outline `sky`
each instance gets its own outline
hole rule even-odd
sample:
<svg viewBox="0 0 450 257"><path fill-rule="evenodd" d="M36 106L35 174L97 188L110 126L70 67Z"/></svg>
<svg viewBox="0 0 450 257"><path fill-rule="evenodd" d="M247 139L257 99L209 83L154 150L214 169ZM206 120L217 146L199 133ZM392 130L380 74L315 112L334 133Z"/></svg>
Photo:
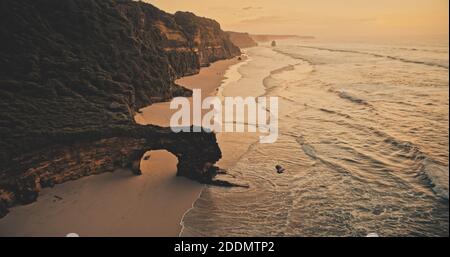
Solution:
<svg viewBox="0 0 450 257"><path fill-rule="evenodd" d="M447 37L449 28L449 0L443 0L310 0L145 0L161 9L171 13L178 11L190 11L200 16L212 18L218 21L224 30L228 30L264 34L290 34L315 36L319 38L396 38Z"/></svg>

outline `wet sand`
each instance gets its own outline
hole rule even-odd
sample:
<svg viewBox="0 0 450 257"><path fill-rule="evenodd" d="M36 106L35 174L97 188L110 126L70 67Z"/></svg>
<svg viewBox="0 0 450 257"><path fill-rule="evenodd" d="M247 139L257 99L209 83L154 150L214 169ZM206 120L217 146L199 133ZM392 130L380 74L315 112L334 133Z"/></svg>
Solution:
<svg viewBox="0 0 450 257"><path fill-rule="evenodd" d="M149 160L142 160L141 164L143 176L133 176L129 170L118 170L113 173L108 173L87 177L42 190L37 202L28 205L12 208L7 216L0 220L0 236L64 236L70 233L76 233L82 236L178 236L181 229L180 222L185 212L190 209L204 186L199 183L175 176L177 160L175 156L166 151L151 151ZM201 70L200 74L180 79L176 82L189 88L201 88L203 96L214 95L225 76L225 71L232 65L239 63L236 58L231 60L219 61ZM140 124L154 124L168 127L172 111L169 108L169 103L159 103L143 109L143 113L136 116L136 122Z"/></svg>

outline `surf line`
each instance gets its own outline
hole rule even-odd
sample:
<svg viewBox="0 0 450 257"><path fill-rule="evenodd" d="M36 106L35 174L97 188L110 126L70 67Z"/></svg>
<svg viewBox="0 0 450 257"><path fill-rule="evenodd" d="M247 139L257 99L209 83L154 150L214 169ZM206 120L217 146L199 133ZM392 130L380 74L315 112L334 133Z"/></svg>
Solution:
<svg viewBox="0 0 450 257"><path fill-rule="evenodd" d="M192 99L192 108L188 97L177 97L172 100L170 104L170 110L177 110L171 117L170 122L170 126L173 132L177 133L184 132L229 132L241 133L246 132L261 133L260 139L260 143L275 143L278 138L278 97L224 97L223 103L218 96L211 96L202 100L201 93L201 89L194 89ZM202 110L209 110L207 113L202 116ZM192 124L191 121L191 112L192 114Z"/></svg>

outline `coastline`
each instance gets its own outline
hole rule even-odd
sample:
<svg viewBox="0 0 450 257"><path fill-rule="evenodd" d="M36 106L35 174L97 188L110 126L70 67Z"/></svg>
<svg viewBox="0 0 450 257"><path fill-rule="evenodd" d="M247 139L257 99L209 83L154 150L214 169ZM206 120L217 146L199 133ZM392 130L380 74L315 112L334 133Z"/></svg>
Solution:
<svg viewBox="0 0 450 257"><path fill-rule="evenodd" d="M183 77L177 80L176 83L184 87L192 90L195 89L201 89L202 95L202 99L207 98L205 97L216 95L222 83L226 78L226 71L234 65L241 62L236 58L225 60L221 60L213 63L208 67L201 68L200 72L194 75ZM170 110L170 102L160 102L140 109L140 113L136 113L135 119L136 123L143 125L147 125L151 124L166 127L170 127L170 118L177 110Z"/></svg>
<svg viewBox="0 0 450 257"><path fill-rule="evenodd" d="M203 185L185 178L176 177L177 158L167 151L151 151L149 160L141 160L142 176L135 176L129 171L123 170L87 177L57 185L53 188L47 188L42 190L37 201L29 205L13 207L8 215L0 220L0 236L64 236L70 233L76 233L82 236L178 236L182 230L181 222L182 218L189 210L202 191ZM237 58L227 60L217 61L210 66L201 69L199 74L181 78L177 83L191 89L196 88L202 89L202 98L215 94L225 78L225 72L232 66L240 62ZM135 116L137 124L153 124L168 127L171 114L169 107L169 102L155 104L142 109L143 113Z"/></svg>
<svg viewBox="0 0 450 257"><path fill-rule="evenodd" d="M184 77L177 80L176 83L190 89L202 89L202 99L210 96L217 96L222 99L226 96L242 96L242 90L236 90L235 85L243 76L238 72L238 68L252 60L246 54L240 61L236 58L218 61L212 64L208 67L202 68L199 74ZM224 169L230 169L248 149L249 146L259 139L259 134L247 132L239 133L230 133L222 132L216 134L219 145L223 155L222 159L218 161L217 165ZM162 102L140 109L140 112L135 117L137 124L146 125L150 124L168 127L170 126L170 118L176 110L170 110L170 102ZM256 91L248 89L244 96L260 95L264 90L259 89ZM209 110L202 110L202 116ZM191 106L192 106L192 98L189 98Z"/></svg>

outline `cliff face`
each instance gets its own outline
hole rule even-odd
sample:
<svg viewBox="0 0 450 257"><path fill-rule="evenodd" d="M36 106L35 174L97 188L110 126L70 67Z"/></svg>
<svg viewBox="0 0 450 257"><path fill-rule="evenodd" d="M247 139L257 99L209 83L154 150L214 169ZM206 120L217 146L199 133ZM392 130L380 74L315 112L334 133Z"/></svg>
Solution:
<svg viewBox="0 0 450 257"><path fill-rule="evenodd" d="M189 96L192 92L175 84L175 78L198 72L200 67L220 59L230 58L239 54L239 49L232 44L216 22L187 13L168 14L148 4L124 0L21 0L0 2L0 92L0 218L6 207L19 203L26 203L36 198L32 194L41 186L49 186L82 176L108 171L115 167L121 167L121 158L126 163L136 159L135 153L158 148L177 153L179 158L179 174L204 181L211 177L212 168L203 173L204 167L211 167L221 156L214 135L206 136L184 134L172 135L169 129L137 126L132 118L138 108L181 95ZM200 152L209 157L192 156L189 151ZM179 146L172 140L190 142ZM203 143L197 145L195 137L200 137ZM194 166L187 164L187 160L196 160ZM212 150L210 155L198 148ZM159 147L153 142L160 142Z"/></svg>
<svg viewBox="0 0 450 257"><path fill-rule="evenodd" d="M189 12L178 12L173 15L164 12L150 5L135 5L119 5L118 10L132 22L134 34L134 37L144 39L149 38L162 49L167 57L169 62L178 76L193 74L197 73L201 67L207 66L211 63L220 60L240 55L240 49L231 42L228 34L221 30L220 24L211 19L199 17ZM152 32L157 35L155 37Z"/></svg>
<svg viewBox="0 0 450 257"><path fill-rule="evenodd" d="M188 40L193 43L193 50L198 53L201 66L206 66L215 61L228 58L228 56L236 56L240 54L240 49L231 42L228 34L221 30L220 24L213 20L196 16L192 13L188 12L177 12L174 16L176 22L186 33Z"/></svg>
<svg viewBox="0 0 450 257"><path fill-rule="evenodd" d="M229 35L229 36L232 43L240 48L246 48L258 46L258 43L255 41L253 39L249 33L232 32L230 31L226 33Z"/></svg>

